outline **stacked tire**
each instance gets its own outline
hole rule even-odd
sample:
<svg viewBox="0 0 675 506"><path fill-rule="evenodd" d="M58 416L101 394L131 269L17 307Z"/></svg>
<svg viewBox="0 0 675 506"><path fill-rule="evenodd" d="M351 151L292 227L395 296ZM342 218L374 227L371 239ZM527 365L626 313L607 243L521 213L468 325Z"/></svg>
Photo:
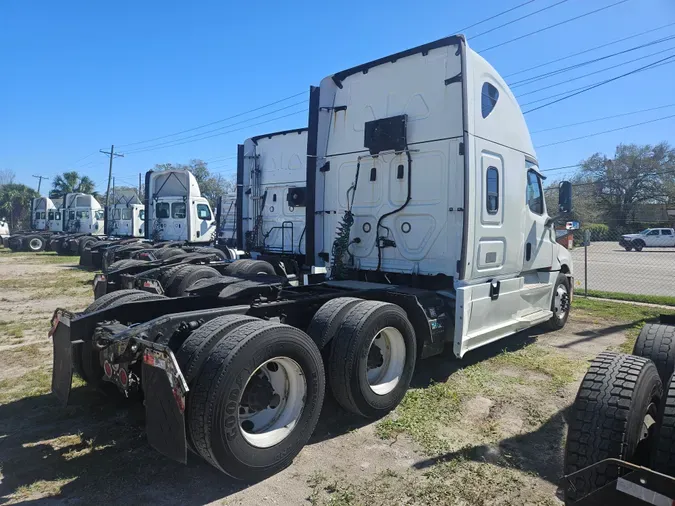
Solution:
<svg viewBox="0 0 675 506"><path fill-rule="evenodd" d="M646 324L642 329L635 344L632 355L608 352L601 353L592 363L582 382L571 410L565 454L565 475L569 477L565 487L566 504L572 504L615 480L625 472L615 463L596 464L606 459L618 459L649 468L660 473L675 476L675 380L675 327L661 324Z"/></svg>

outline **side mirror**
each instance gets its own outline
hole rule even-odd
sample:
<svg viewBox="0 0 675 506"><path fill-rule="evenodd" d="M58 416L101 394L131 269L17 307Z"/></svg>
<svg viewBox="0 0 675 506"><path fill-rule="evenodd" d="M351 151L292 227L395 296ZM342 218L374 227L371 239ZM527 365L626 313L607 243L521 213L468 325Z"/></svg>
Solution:
<svg viewBox="0 0 675 506"><path fill-rule="evenodd" d="M571 182L567 181L562 181L559 186L559 213L570 213L572 210L572 186Z"/></svg>

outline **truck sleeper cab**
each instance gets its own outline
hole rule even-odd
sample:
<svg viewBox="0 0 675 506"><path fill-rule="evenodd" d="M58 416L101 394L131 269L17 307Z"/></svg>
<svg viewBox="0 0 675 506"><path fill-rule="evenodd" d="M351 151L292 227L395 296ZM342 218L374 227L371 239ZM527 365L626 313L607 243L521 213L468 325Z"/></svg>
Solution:
<svg viewBox="0 0 675 506"><path fill-rule="evenodd" d="M58 208L62 205L62 199L51 199L47 197L39 197L31 200L31 231L27 232L23 231L19 231L7 238L7 246L14 251L18 251L23 250L37 252L45 249L49 249L49 242L53 235L62 231L63 224L61 218L61 214Z"/></svg>
<svg viewBox="0 0 675 506"><path fill-rule="evenodd" d="M237 215L238 229L242 231L238 239L237 249L248 251L253 256L261 254L284 255L297 258L304 262L305 213L306 209L306 191L307 127L256 136L246 140L243 145L238 145L238 163L237 167L238 195L241 205L241 213Z"/></svg>
<svg viewBox="0 0 675 506"><path fill-rule="evenodd" d="M216 227L215 218L207 199L202 196L197 182L193 175L187 170L171 170L167 171L149 171L146 175L146 190L145 201L146 217L145 238L156 241L184 241L190 244L202 244L214 241L216 233Z"/></svg>
<svg viewBox="0 0 675 506"><path fill-rule="evenodd" d="M87 383L112 382L125 393L141 387L145 393L147 434L151 445L169 457L185 463L188 445L209 462L235 478L258 480L287 466L316 429L327 379L336 400L346 411L372 418L382 417L398 405L409 386L417 360L440 353L449 344L459 358L475 347L539 323L556 330L565 324L570 306L572 265L568 254L555 243L552 219L547 214L537 162L521 112L501 77L479 56L470 50L462 36L453 36L334 74L311 89L307 152L306 254L315 273L328 272L323 282L294 287L274 276L213 277L191 290L192 296L172 298L140 291L114 292L100 297L81 315L57 309L52 322L54 344L53 391L62 402L68 402L74 362L93 366L79 372ZM569 209L568 191L562 191L560 210Z"/></svg>

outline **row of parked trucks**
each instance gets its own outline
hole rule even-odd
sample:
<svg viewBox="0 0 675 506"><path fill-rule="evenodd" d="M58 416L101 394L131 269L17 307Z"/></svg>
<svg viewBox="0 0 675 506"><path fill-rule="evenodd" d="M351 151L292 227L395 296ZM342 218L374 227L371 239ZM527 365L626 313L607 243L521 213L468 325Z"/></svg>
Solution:
<svg viewBox="0 0 675 506"><path fill-rule="evenodd" d="M398 405L409 386L416 364L449 348L458 360L474 349L538 324L560 330L568 319L574 283L571 256L556 240L554 224L571 211L571 186L561 182L557 208L549 209L544 198L543 179L524 117L507 84L483 58L469 48L463 36L451 36L339 72L310 88L309 127L251 138L238 147L237 194L222 197L214 213L189 171L148 172L138 219L128 230L144 239L85 240L80 261L104 266L94 280L95 300L83 313L56 310L50 332L54 349L52 390L65 405L69 399L73 370L90 385L111 387L124 396L144 399L147 439L162 454L185 463L188 450L235 478L256 481L287 466L314 432L327 389L344 409L367 418L382 417ZM569 494L575 501L591 492L589 487ZM581 463L588 466L599 460L578 447L587 455Z"/></svg>

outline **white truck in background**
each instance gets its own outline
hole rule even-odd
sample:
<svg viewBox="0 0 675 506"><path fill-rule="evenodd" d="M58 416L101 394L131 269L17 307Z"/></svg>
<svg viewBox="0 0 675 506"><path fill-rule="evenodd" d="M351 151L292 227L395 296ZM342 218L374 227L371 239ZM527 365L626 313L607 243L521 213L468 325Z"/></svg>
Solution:
<svg viewBox="0 0 675 506"><path fill-rule="evenodd" d="M1 241L4 247L4 241L9 238L10 234L9 224L7 220L3 217L0 217L0 243Z"/></svg>
<svg viewBox="0 0 675 506"><path fill-rule="evenodd" d="M207 199L202 196L199 186L193 174L186 170L151 171L146 172L145 219L145 238L154 241L180 241L190 244L208 244L214 241L217 233L215 217Z"/></svg>
<svg viewBox="0 0 675 506"><path fill-rule="evenodd" d="M307 127L256 136L246 140L243 144L238 146L237 181L238 191L238 201L242 204L237 210L237 226L240 231L237 248L249 252L253 258L259 255L282 255L298 259L304 264L306 193Z"/></svg>
<svg viewBox="0 0 675 506"><path fill-rule="evenodd" d="M471 350L537 324L560 330L567 321L571 302L573 267L569 252L555 242L555 217L571 210L570 183L560 184L558 209L547 210L540 171L523 114L504 80L482 57L469 48L463 36L451 36L336 73L311 88L306 153L305 237L306 258L318 280L297 288L272 275L243 281L229 276L211 278L208 291L173 298L138 291L102 296L84 314L58 309L52 319L53 353L52 390L65 405L69 399L74 364L83 364L79 375L92 386L107 380L126 394L143 388L149 444L168 457L186 463L188 446L219 470L239 479L259 480L286 467L308 441L317 424L328 384L341 407L357 415L377 419L394 409L405 396L418 361L442 353L447 344L459 358ZM147 212L159 205L162 190L149 184ZM184 178L185 202L192 202L190 181ZM179 199L164 207L163 217Z"/></svg>
<svg viewBox="0 0 675 506"><path fill-rule="evenodd" d="M675 230L672 228L648 228L636 234L624 234L619 242L620 246L624 247L626 251L630 251L634 249L639 252L646 247L675 247Z"/></svg>
<svg viewBox="0 0 675 506"><path fill-rule="evenodd" d="M106 235L118 237L145 237L145 207L135 190L123 190L114 193L111 206L106 211Z"/></svg>

